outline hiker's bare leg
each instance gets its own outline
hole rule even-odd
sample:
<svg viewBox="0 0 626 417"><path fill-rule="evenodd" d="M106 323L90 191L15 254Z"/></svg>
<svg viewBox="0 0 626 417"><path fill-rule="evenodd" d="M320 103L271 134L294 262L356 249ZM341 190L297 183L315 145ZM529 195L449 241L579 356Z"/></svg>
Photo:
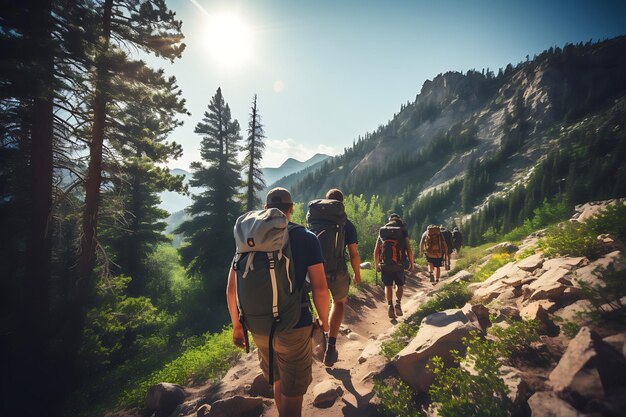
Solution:
<svg viewBox="0 0 626 417"><path fill-rule="evenodd" d="M280 380L275 382L274 383L274 397L277 408L280 413L281 405L281 397L282 395L280 389Z"/></svg>
<svg viewBox="0 0 626 417"><path fill-rule="evenodd" d="M337 337L343 319L344 313L344 309L346 297L338 300L333 300L333 302L330 314L330 321L329 337Z"/></svg>
<svg viewBox="0 0 626 417"><path fill-rule="evenodd" d="M436 267L435 270L435 275L437 280L439 280L440 276L440 267Z"/></svg>
<svg viewBox="0 0 626 417"><path fill-rule="evenodd" d="M400 302L402 298L403 294L403 286L396 285L396 302Z"/></svg>
<svg viewBox="0 0 626 417"><path fill-rule="evenodd" d="M387 302L388 302L392 301L393 291L393 286L386 286L385 288L386 298Z"/></svg>
<svg viewBox="0 0 626 417"><path fill-rule="evenodd" d="M279 417L301 417L302 411L303 396L293 397L289 397L281 394L281 406L279 409Z"/></svg>

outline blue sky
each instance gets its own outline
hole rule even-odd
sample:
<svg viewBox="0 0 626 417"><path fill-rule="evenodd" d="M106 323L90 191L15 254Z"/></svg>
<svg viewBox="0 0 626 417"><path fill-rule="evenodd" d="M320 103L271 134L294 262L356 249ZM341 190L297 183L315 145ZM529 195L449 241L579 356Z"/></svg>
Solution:
<svg viewBox="0 0 626 417"><path fill-rule="evenodd" d="M517 63L552 46L609 38L626 33L626 1L449 1L259 0L168 0L168 5L182 21L187 47L182 58L172 64L149 59L177 77L191 115L184 118L185 124L173 133L172 139L184 145L184 156L168 165L187 169L190 162L199 160L200 136L193 133L194 127L201 118L212 95L221 86L225 98L243 129L247 126L249 109L253 94L258 94L258 105L265 127L267 148L263 166L277 166L290 156L303 161L318 151L337 155L357 137L387 122L403 103L414 100L424 81L446 71L489 68L495 71L509 63ZM227 51L216 51L216 45L223 44L224 24L232 26L233 15L242 40Z"/></svg>

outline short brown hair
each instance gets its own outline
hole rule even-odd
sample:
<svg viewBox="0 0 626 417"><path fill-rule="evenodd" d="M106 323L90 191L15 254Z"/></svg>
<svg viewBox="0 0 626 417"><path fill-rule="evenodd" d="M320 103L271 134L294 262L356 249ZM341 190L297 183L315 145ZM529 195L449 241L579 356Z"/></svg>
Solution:
<svg viewBox="0 0 626 417"><path fill-rule="evenodd" d="M342 202L343 202L344 197L342 192L338 189L334 188L335 189L330 189L326 194L326 199L330 199L335 200Z"/></svg>

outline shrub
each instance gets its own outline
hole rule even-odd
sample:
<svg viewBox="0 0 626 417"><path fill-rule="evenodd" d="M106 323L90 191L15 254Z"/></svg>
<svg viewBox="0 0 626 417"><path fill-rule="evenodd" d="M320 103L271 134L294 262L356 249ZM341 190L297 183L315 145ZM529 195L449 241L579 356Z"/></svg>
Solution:
<svg viewBox="0 0 626 417"><path fill-rule="evenodd" d="M467 348L466 358L462 357L458 351L452 351L454 366L446 368L442 359L438 356L432 359L428 366L436 378L428 391L439 416L446 417L507 417L512 415L512 404L508 397L508 388L500 376L499 365L495 343L474 336L464 339L464 344Z"/></svg>
<svg viewBox="0 0 626 417"><path fill-rule="evenodd" d="M579 280L578 282L582 289L584 297L588 299L592 306L592 311L581 313L597 322L604 321L616 322L622 324L626 324L626 305L623 304L622 300L626 295L626 270L617 271L611 264L601 276L606 286L592 286L585 281Z"/></svg>
<svg viewBox="0 0 626 417"><path fill-rule="evenodd" d="M507 320L508 327L493 326L487 331L498 340L493 344L498 356L507 358L516 355L529 352L531 350L530 343L539 340L539 322L535 320L519 320L515 321L511 320Z"/></svg>
<svg viewBox="0 0 626 417"><path fill-rule="evenodd" d="M493 254L485 264L473 277L473 281L477 282L481 282L485 280L490 277L493 273L501 267L514 260L513 255L506 253L502 252Z"/></svg>
<svg viewBox="0 0 626 417"><path fill-rule="evenodd" d="M493 243L489 243L476 247L466 247L462 249L461 254L456 260L454 268L450 271L450 275L453 275L460 271L465 269L469 269L481 259L486 255L485 250L486 249L493 245Z"/></svg>
<svg viewBox="0 0 626 417"><path fill-rule="evenodd" d="M388 360L392 359L397 354L401 351L416 334L419 329L419 325L410 325L405 322L399 324L389 340L382 343L380 351Z"/></svg>
<svg viewBox="0 0 626 417"><path fill-rule="evenodd" d="M538 245L543 250L545 255L549 257L562 256L585 256L593 258L597 256L599 248L597 240L597 234L589 229L585 224L574 222L564 222L549 229L544 238L539 241Z"/></svg>
<svg viewBox="0 0 626 417"><path fill-rule="evenodd" d="M608 206L598 214L587 220L587 227L596 235L608 233L617 238L626 244L626 204L617 204Z"/></svg>
<svg viewBox="0 0 626 417"><path fill-rule="evenodd" d="M383 381L375 381L374 389L381 401L378 410L382 415L392 417L416 417L421 415L416 407L411 388L401 380L398 380L393 383L386 383Z"/></svg>

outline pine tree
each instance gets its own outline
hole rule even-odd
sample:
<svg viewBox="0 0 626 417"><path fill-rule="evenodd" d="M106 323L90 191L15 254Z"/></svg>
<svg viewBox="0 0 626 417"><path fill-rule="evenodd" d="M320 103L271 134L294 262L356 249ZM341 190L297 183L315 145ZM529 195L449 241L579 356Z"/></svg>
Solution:
<svg viewBox="0 0 626 417"><path fill-rule="evenodd" d="M214 315L225 317L224 302L225 278L228 266L228 262L235 250L232 229L234 222L241 212L241 206L237 199L238 192L241 185L240 168L235 158L234 150L238 149L239 133L239 124L231 118L230 110L222 95L220 87L212 98L201 122L196 125L195 132L202 135L200 153L203 161L192 163L193 176L190 182L191 186L206 189L200 194L192 196L193 202L186 211L194 217L179 226L175 233L184 235L185 244L180 249L181 259L191 275L201 279L207 299L207 307Z"/></svg>
<svg viewBox="0 0 626 417"><path fill-rule="evenodd" d="M261 122L261 118L258 112L257 105L257 97L255 93L253 100L248 127L248 133L246 145L245 144L246 155L243 162L245 167L246 183L246 210L249 211L254 209L260 205L260 201L256 194L265 187L263 176L260 165L265 145L263 140L265 136Z"/></svg>

